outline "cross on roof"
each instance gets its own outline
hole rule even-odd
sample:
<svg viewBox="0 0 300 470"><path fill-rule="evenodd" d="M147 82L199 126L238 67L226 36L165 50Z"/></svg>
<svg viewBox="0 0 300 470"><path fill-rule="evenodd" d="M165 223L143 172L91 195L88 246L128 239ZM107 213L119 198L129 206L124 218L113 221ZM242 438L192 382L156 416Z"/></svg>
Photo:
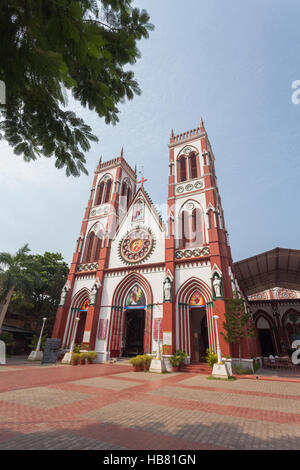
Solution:
<svg viewBox="0 0 300 470"><path fill-rule="evenodd" d="M141 187L143 187L143 183L148 180L146 179L142 176L140 181L138 181L138 184L141 183Z"/></svg>

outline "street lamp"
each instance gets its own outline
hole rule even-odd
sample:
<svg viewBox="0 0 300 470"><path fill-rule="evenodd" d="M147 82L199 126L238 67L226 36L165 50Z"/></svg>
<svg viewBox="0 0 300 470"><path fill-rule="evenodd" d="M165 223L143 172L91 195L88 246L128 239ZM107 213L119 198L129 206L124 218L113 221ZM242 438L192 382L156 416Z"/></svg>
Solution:
<svg viewBox="0 0 300 470"><path fill-rule="evenodd" d="M41 342L42 338L43 329L44 329L45 322L47 319L45 316L43 319L43 322L39 338L38 343L36 348L36 352L40 351Z"/></svg>
<svg viewBox="0 0 300 470"><path fill-rule="evenodd" d="M80 317L76 317L75 320L74 332L71 344L70 351L68 352L72 353L74 348L76 335L78 326L78 323L80 319Z"/></svg>
<svg viewBox="0 0 300 470"><path fill-rule="evenodd" d="M217 356L218 364L222 364L222 358L220 346L219 341L219 337L218 330L217 321L219 318L219 316L218 315L214 315L213 318L215 319L216 331L217 349Z"/></svg>

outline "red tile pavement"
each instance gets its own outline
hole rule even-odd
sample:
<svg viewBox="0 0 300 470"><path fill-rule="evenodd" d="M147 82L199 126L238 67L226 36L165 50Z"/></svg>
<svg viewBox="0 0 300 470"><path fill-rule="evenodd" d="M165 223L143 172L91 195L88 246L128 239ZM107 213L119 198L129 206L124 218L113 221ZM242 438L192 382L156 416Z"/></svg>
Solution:
<svg viewBox="0 0 300 470"><path fill-rule="evenodd" d="M85 448L115 448L155 450L162 449L186 449L259 448L300 448L300 415L292 409L288 412L271 409L264 409L262 399L300 400L300 395L292 384L281 385L280 393L273 392L260 383L256 391L253 381L247 391L247 381L243 381L243 390L234 387L238 381L214 386L195 374L170 374L163 376L147 373L127 374L132 368L122 365L102 365L95 364L86 366L18 367L18 371L0 371L0 449L33 449L45 444L50 449L75 449L77 440ZM254 407L242 406L245 401L240 400L241 405L237 406L237 396L250 395L254 401ZM216 398L221 391L228 397L226 404L220 404ZM198 392L192 400L185 397L185 390ZM218 422L223 419L227 432L220 432ZM194 379L200 385L187 385L184 381ZM204 391L212 393L208 401L204 397ZM61 405L62 390L65 403ZM162 395L172 391L173 396ZM187 433L180 431L184 425ZM239 429L239 422L243 428L243 433ZM277 424L273 432L272 423Z"/></svg>

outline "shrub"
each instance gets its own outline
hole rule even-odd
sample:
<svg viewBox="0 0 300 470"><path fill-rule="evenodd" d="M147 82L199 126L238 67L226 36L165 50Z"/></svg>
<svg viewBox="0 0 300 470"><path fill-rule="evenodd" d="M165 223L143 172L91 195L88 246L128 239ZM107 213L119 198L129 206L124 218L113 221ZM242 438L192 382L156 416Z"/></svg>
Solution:
<svg viewBox="0 0 300 470"><path fill-rule="evenodd" d="M28 347L34 350L36 349L38 343L38 339L39 339L35 334L32 339L31 343ZM46 334L43 336L42 336L40 348L41 351L45 350L44 349L46 340L48 335Z"/></svg>
<svg viewBox="0 0 300 470"><path fill-rule="evenodd" d="M169 361L173 367L179 367L182 361L181 356L179 355L174 354L174 355L169 358Z"/></svg>
<svg viewBox="0 0 300 470"><path fill-rule="evenodd" d="M144 369L147 370L151 369L150 368L151 363L152 359L152 356L150 356L146 354L142 356L143 358Z"/></svg>
<svg viewBox="0 0 300 470"><path fill-rule="evenodd" d="M92 363L94 359L95 360L97 357L97 352L95 351L89 351L87 354L87 358L89 363Z"/></svg>
<svg viewBox="0 0 300 470"><path fill-rule="evenodd" d="M144 359L142 355L136 355L138 356L134 357L129 360L130 364L131 364L136 367L141 366L144 364Z"/></svg>
<svg viewBox="0 0 300 470"><path fill-rule="evenodd" d="M87 358L87 353L83 352L85 353L81 353L79 354L80 364L85 364L85 362Z"/></svg>
<svg viewBox="0 0 300 470"><path fill-rule="evenodd" d="M7 346L12 346L15 342L12 333L6 332L2 332L0 335L0 340L2 340L5 344Z"/></svg>
<svg viewBox="0 0 300 470"><path fill-rule="evenodd" d="M73 351L71 359L72 363L76 363L76 364L78 363L80 359L80 354L78 353L74 353Z"/></svg>
<svg viewBox="0 0 300 470"><path fill-rule="evenodd" d="M180 361L183 362L184 362L184 361L188 356L188 354L184 351L180 350L176 350L175 352L175 356L179 356L180 357Z"/></svg>
<svg viewBox="0 0 300 470"><path fill-rule="evenodd" d="M214 364L217 363L218 359L217 358L217 354L213 351L209 351L209 349L207 349L206 354L206 359L207 365L208 363L210 367L213 367Z"/></svg>
<svg viewBox="0 0 300 470"><path fill-rule="evenodd" d="M73 350L75 353L80 353L81 345L79 344L75 344Z"/></svg>

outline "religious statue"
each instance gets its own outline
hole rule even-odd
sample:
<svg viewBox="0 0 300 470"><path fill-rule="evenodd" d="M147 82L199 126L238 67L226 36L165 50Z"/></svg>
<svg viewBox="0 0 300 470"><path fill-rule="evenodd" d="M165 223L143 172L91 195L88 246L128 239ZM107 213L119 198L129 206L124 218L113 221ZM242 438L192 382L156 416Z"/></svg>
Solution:
<svg viewBox="0 0 300 470"><path fill-rule="evenodd" d="M92 288L91 290L90 297L90 305L95 305L96 301L96 298L98 289L96 283L95 283Z"/></svg>
<svg viewBox="0 0 300 470"><path fill-rule="evenodd" d="M221 287L222 285L222 279L216 275L214 278L213 282L213 286L216 298L222 297Z"/></svg>
<svg viewBox="0 0 300 470"><path fill-rule="evenodd" d="M59 304L60 306L64 306L65 304L67 293L68 291L67 286L64 286L61 293L61 296Z"/></svg>
<svg viewBox="0 0 300 470"><path fill-rule="evenodd" d="M169 278L167 278L164 284L164 300L167 301L171 301L172 299L172 285Z"/></svg>

